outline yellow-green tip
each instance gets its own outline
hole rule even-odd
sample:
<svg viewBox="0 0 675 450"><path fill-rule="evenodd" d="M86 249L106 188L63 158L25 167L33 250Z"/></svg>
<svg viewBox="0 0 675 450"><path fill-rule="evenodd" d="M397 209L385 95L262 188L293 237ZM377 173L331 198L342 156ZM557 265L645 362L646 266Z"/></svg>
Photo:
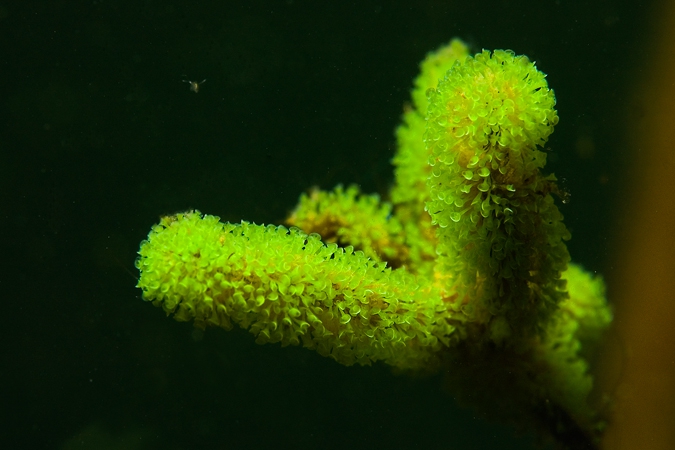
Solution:
<svg viewBox="0 0 675 450"><path fill-rule="evenodd" d="M469 151L469 161L473 155L473 150L499 146L515 150L544 144L559 119L554 108L555 100L553 91L548 88L545 77L526 56L516 56L512 51L496 50L492 53L486 50L472 58L468 58L463 62L456 62L436 89L430 90L429 95L433 100L428 112L429 126L429 138L447 140L447 147L462 153ZM438 136L441 131L445 136Z"/></svg>

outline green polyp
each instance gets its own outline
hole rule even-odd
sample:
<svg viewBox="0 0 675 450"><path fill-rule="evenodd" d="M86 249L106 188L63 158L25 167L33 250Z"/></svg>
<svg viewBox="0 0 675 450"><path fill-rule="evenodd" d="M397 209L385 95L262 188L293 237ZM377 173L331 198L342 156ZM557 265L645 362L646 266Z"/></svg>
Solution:
<svg viewBox="0 0 675 450"><path fill-rule="evenodd" d="M265 302L265 297L262 295L258 295L257 297L256 295L256 300L255 305L258 307L262 306Z"/></svg>
<svg viewBox="0 0 675 450"><path fill-rule="evenodd" d="M490 183L489 179L484 179L477 187L480 192L485 192L489 191L490 187Z"/></svg>
<svg viewBox="0 0 675 450"><path fill-rule="evenodd" d="M489 176L490 175L490 171L488 168L484 167L483 167L479 169L478 174L479 176L484 178Z"/></svg>

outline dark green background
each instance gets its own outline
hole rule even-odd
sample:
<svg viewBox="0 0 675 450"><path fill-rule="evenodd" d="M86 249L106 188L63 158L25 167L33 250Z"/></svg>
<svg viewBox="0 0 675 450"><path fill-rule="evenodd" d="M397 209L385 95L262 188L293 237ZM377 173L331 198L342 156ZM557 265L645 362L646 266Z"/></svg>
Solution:
<svg viewBox="0 0 675 450"><path fill-rule="evenodd" d="M649 2L607 1L418 1L414 2L208 1L0 1L0 189L2 212L0 291L3 306L0 439L4 448L161 449L260 448L341 448L500 449L533 448L529 437L514 438L514 430L480 420L443 392L441 376L423 379L395 375L385 366L346 368L303 349L255 345L248 332L212 329L196 334L190 324L177 323L139 298L133 265L138 245L161 215L195 207L229 221L281 222L305 188L357 183L367 192L386 193L392 181L393 134L419 63L426 53L458 35L476 49L510 48L535 60L557 93L560 123L550 141L549 167L571 194L571 204L561 206L574 239L569 243L573 258L592 270L611 275L607 235L623 219L617 194L628 158L623 139L625 117L635 113L628 92L643 60ZM181 79L208 80L196 96Z"/></svg>

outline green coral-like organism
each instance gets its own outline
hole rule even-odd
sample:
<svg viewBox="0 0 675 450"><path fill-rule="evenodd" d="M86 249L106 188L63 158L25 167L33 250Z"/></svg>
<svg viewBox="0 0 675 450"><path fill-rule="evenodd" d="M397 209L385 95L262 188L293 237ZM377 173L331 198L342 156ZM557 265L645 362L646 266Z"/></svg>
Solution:
<svg viewBox="0 0 675 450"><path fill-rule="evenodd" d="M389 203L350 187L327 192L315 190L303 196L284 226L221 223L217 217L193 211L162 218L141 245L137 264L143 297L181 321L193 320L197 327L218 326L229 330L234 324L250 330L261 344L303 345L348 366L382 361L401 369L430 371L444 369L456 396L488 415L535 427L567 446L596 443L604 422L589 397L592 386L588 358L611 319L602 281L572 264L564 242L570 237L551 195L558 193L555 176L541 174L547 155L540 150L558 122L553 91L532 62L509 51L483 51L471 57L462 41L455 40L426 57L397 135L396 178Z"/></svg>

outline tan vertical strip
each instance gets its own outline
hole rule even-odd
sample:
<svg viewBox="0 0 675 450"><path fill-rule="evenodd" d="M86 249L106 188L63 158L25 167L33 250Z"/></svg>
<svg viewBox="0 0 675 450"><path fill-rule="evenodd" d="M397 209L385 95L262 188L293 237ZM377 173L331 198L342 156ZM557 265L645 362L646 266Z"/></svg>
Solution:
<svg viewBox="0 0 675 450"><path fill-rule="evenodd" d="M619 273L610 284L610 298L616 303L615 330L624 349L621 360L606 360L604 380L614 378L616 384L614 411L603 442L603 449L630 450L675 449L675 2L668 0L662 3L654 31L653 57L648 60L643 71L635 71L635 76L644 76L644 84L638 83L638 99L644 109L644 116L635 123L628 124L633 153L631 189L626 191L625 211L619 213L626 219L621 223L620 238L614 245L617 250L615 264Z"/></svg>

